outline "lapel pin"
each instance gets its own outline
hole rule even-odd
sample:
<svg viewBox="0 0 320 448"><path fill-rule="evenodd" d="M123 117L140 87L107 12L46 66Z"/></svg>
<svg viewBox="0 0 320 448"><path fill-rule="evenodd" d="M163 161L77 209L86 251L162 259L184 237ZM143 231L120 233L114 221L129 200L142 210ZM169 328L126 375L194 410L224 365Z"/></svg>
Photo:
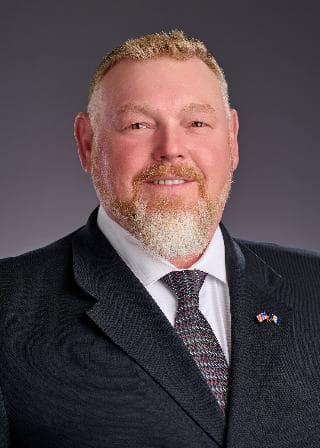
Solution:
<svg viewBox="0 0 320 448"><path fill-rule="evenodd" d="M279 319L277 315L263 311L264 312L259 313L256 317L259 323L261 323L265 321L271 323L271 322L277 325L279 325Z"/></svg>

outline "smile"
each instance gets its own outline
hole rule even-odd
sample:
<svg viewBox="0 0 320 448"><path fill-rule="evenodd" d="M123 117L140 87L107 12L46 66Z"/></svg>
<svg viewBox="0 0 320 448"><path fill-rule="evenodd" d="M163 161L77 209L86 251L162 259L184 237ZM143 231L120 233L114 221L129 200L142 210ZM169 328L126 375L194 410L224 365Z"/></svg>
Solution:
<svg viewBox="0 0 320 448"><path fill-rule="evenodd" d="M182 179L161 179L159 180L155 180L151 182L152 184L159 185L177 185L185 183L186 181Z"/></svg>

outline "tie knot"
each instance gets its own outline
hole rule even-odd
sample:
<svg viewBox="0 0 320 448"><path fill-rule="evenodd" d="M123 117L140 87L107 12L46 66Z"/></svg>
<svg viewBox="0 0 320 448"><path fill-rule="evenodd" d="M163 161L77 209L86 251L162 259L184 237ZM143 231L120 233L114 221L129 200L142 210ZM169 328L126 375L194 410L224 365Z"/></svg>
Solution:
<svg viewBox="0 0 320 448"><path fill-rule="evenodd" d="M176 295L178 299L193 298L199 298L199 293L204 281L207 274L199 270L185 270L181 271L173 271L161 278L167 285Z"/></svg>

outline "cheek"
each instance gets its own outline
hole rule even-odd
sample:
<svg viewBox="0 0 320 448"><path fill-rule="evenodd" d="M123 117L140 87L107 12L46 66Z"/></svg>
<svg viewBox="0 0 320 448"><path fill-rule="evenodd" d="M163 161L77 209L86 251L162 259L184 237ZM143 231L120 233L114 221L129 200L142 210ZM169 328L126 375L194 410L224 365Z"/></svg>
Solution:
<svg viewBox="0 0 320 448"><path fill-rule="evenodd" d="M109 153L110 167L112 167L114 171L125 173L129 177L135 176L140 170L145 168L148 164L150 157L149 145L147 145L145 141L121 137L121 138L112 138L112 144L109 145Z"/></svg>
<svg viewBox="0 0 320 448"><path fill-rule="evenodd" d="M124 145L118 144L113 144L108 147L108 150L102 156L104 160L103 163L108 168L109 180L113 190L117 195L120 198L124 200L130 198L132 194L133 178L143 169L147 167L147 162L142 155L141 151L135 150Z"/></svg>
<svg viewBox="0 0 320 448"><path fill-rule="evenodd" d="M224 186L230 175L232 168L231 156L229 149L222 150L218 148L212 148L212 152L208 153L206 157L202 158L201 163L200 160L198 165L203 172L205 176L208 185L210 189L216 191L220 189Z"/></svg>

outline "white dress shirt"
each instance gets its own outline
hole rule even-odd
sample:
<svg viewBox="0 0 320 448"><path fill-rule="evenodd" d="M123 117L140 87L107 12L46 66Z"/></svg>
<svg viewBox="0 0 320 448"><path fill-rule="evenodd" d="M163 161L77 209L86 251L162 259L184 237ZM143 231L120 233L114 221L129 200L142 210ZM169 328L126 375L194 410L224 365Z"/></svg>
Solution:
<svg viewBox="0 0 320 448"><path fill-rule="evenodd" d="M163 258L153 256L146 251L138 240L126 230L109 217L101 205L98 212L97 225L109 241L118 254L151 295L173 327L177 306L176 297L160 279L171 271L180 270ZM207 274L199 295L199 308L212 328L219 342L228 363L230 359L231 330L230 301L226 272L224 239L220 228L218 226L211 241L203 254L197 262L188 269L199 269Z"/></svg>

